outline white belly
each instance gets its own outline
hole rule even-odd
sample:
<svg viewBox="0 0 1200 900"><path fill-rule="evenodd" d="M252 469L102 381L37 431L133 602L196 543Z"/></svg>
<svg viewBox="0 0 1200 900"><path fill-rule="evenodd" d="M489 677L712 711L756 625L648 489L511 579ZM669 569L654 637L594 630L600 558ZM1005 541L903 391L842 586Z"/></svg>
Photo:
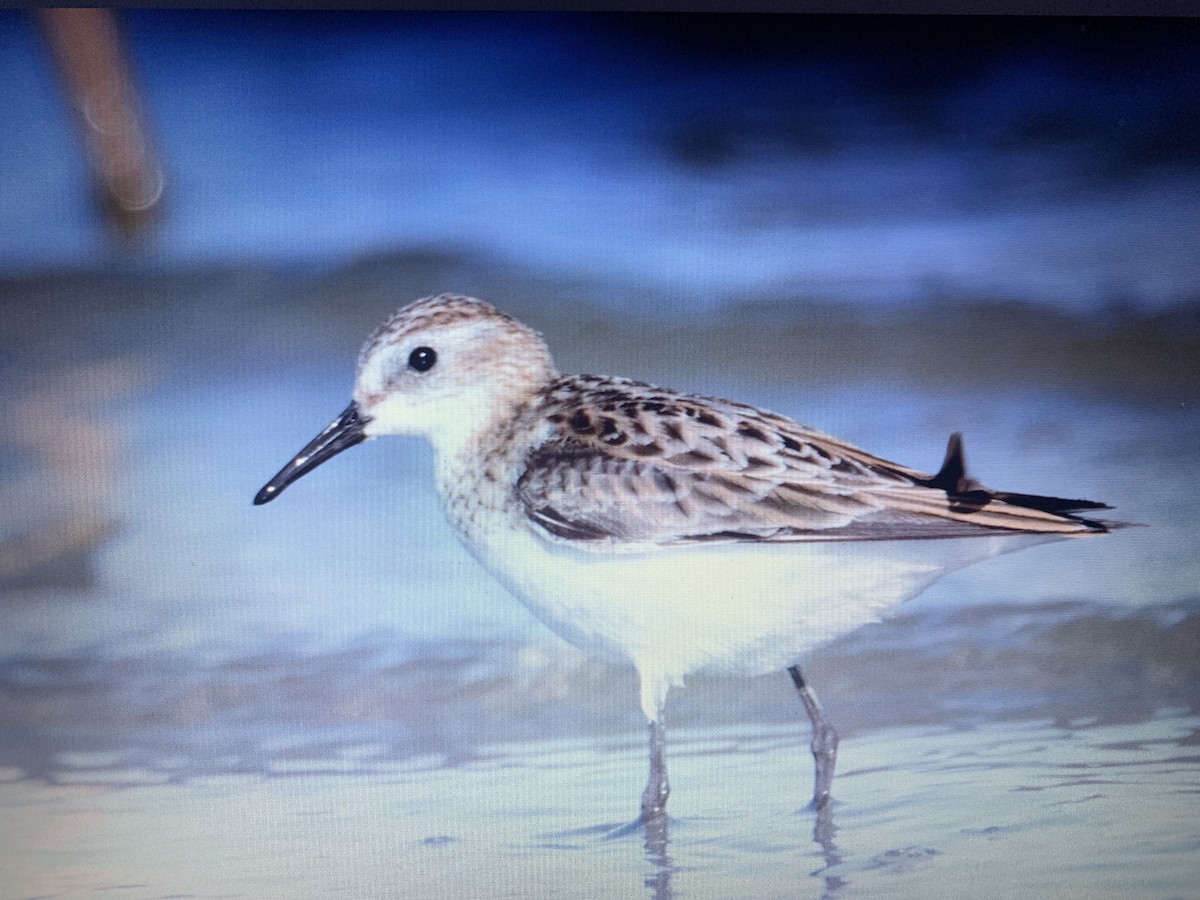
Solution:
<svg viewBox="0 0 1200 900"><path fill-rule="evenodd" d="M1040 536L1004 536L934 540L758 544L746 543L712 544L619 553L592 552L544 539L528 529L495 529L477 530L467 541L474 553L533 613L567 641L590 652L631 661L643 672L659 673L674 682L695 671L710 671L749 675L780 669L797 662L804 653L885 615L948 571L1012 549L1047 540Z"/></svg>
<svg viewBox="0 0 1200 900"><path fill-rule="evenodd" d="M470 467L439 467L439 490L448 516L467 548L519 599L558 635L585 651L635 664L641 678L641 703L649 719L657 719L670 686L699 670L753 676L795 664L805 652L880 618L949 571L1007 551L1053 539L1042 535L1000 535L928 540L771 543L762 542L712 543L631 550L582 546L548 536L530 523L499 481L469 477Z"/></svg>

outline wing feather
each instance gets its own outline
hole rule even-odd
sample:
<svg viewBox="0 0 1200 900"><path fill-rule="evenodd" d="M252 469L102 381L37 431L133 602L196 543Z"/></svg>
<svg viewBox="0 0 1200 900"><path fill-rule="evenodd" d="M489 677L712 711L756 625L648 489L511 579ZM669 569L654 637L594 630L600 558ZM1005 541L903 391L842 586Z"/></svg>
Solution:
<svg viewBox="0 0 1200 900"><path fill-rule="evenodd" d="M824 541L959 537L1001 532L1027 532L1068 535L1104 532L1105 525L1070 514L1071 510L1106 508L1099 503L993 492L967 477L960 436L952 436L943 467L935 476L878 458L852 445L778 415L717 398L696 397L626 380L576 376L563 378L538 412L547 436L531 451L515 490L530 520L555 537L611 545L667 545L711 541Z"/></svg>

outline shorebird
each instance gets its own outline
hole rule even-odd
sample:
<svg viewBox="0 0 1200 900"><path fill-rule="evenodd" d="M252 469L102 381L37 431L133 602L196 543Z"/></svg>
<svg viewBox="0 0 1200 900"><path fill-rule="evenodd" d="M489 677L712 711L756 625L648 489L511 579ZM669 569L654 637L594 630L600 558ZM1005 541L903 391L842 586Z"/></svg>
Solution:
<svg viewBox="0 0 1200 900"><path fill-rule="evenodd" d="M829 800L839 738L797 663L805 652L882 616L948 572L1002 553L1050 540L1104 534L1112 525L1081 514L1110 507L1102 503L991 490L967 475L961 435L951 435L940 470L931 474L888 461L789 418L729 400L693 395L622 378L558 373L542 335L478 299L446 294L416 301L391 316L369 337L360 354L351 404L259 491L253 502L263 505L310 470L365 439L398 434L423 436L434 448L436 484L444 510L466 548L548 627L577 647L634 665L640 680L640 702L649 726L650 774L640 804L644 822L663 816L669 791L662 719L668 690L699 671L751 675L787 669L812 723L811 750L816 764L812 805L821 810Z"/></svg>

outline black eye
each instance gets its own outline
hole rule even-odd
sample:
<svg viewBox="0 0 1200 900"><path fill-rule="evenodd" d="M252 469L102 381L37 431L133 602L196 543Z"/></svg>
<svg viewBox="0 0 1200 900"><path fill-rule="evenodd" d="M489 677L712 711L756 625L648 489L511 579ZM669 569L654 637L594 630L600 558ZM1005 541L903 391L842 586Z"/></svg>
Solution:
<svg viewBox="0 0 1200 900"><path fill-rule="evenodd" d="M427 372L434 366L437 360L437 353L431 348L426 346L422 346L415 349L411 352L408 360L408 364L410 368L418 372Z"/></svg>

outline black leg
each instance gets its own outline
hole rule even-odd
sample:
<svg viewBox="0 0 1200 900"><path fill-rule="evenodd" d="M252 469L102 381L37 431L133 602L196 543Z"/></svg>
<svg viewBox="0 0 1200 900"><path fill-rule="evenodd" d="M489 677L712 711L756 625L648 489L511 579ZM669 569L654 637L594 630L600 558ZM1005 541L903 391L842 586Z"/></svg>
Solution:
<svg viewBox="0 0 1200 900"><path fill-rule="evenodd" d="M815 778L813 800L813 808L820 810L829 803L832 780L835 767L838 736L835 730L826 717L823 708L815 694L806 683L798 666L791 666L788 671L797 689L812 724L812 734L811 747L815 763Z"/></svg>

